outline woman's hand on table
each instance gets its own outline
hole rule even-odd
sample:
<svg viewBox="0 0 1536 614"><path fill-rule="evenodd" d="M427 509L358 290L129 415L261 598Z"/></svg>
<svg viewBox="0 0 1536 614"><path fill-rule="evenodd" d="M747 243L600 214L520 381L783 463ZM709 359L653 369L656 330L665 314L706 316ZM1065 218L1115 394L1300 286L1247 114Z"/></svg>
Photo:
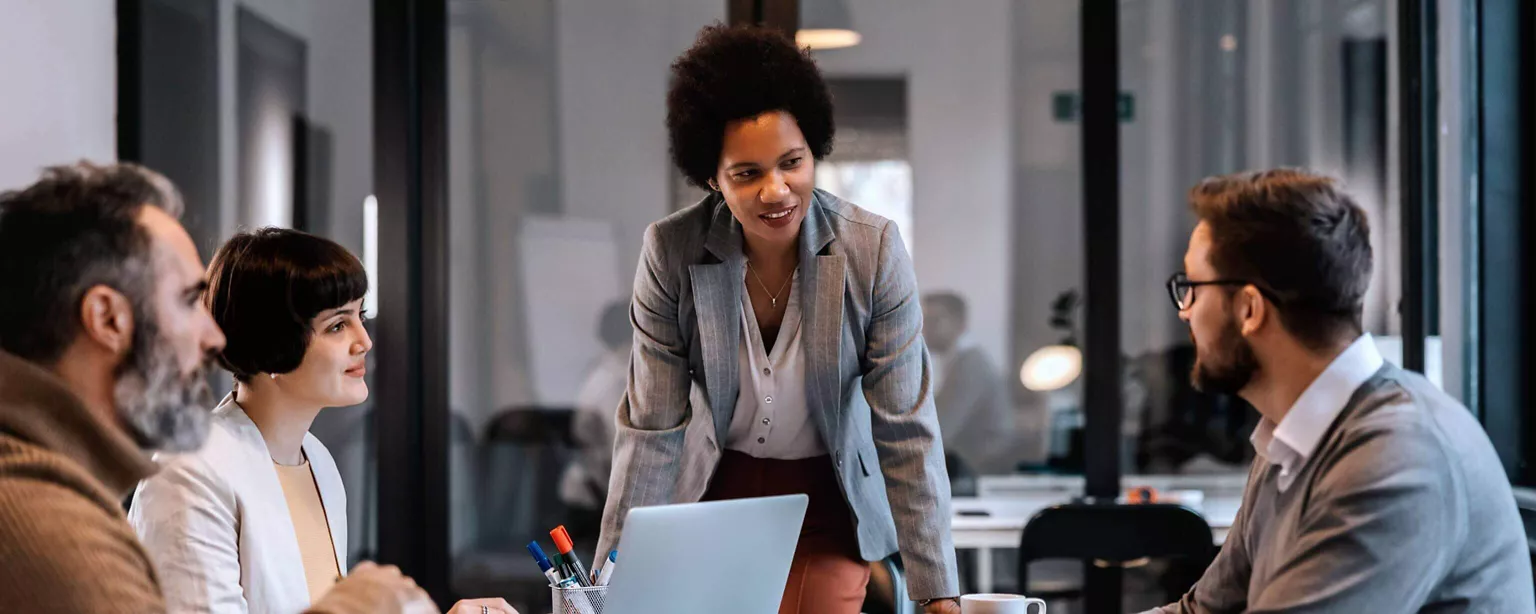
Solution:
<svg viewBox="0 0 1536 614"><path fill-rule="evenodd" d="M497 598L486 598L484 599L468 599L459 601L451 608L447 614L520 614L510 604L503 599ZM955 613L958 614L958 608Z"/></svg>

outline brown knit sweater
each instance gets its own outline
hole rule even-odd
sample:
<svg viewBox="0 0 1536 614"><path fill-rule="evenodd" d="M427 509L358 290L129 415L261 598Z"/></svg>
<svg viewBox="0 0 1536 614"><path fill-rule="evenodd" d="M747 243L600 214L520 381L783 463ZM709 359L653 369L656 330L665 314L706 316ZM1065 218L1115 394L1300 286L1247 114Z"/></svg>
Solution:
<svg viewBox="0 0 1536 614"><path fill-rule="evenodd" d="M127 522L120 503L137 482L156 471L152 461L121 428L94 414L50 372L0 351L0 613L27 612L154 614L166 610L152 563Z"/></svg>
<svg viewBox="0 0 1536 614"><path fill-rule="evenodd" d="M139 481L158 470L152 459L131 440L123 428L91 413L53 373L0 351L0 614L22 613L33 614L165 614L166 606L153 564L126 519L120 503ZM356 579L338 584L305 614L384 614L410 612L437 613L431 601L404 603L396 585Z"/></svg>

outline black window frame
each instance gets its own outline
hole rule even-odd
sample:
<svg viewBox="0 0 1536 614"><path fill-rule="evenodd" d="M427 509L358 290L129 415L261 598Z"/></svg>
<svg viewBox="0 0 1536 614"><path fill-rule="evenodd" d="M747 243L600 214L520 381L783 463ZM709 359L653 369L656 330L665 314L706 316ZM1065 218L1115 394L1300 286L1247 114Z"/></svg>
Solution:
<svg viewBox="0 0 1536 614"><path fill-rule="evenodd" d="M1465 0L1468 77L1463 85L1465 117L1461 118L1471 129L1464 164L1469 180L1464 202L1473 209L1470 219L1476 233L1467 250L1472 288L1467 332L1473 340L1468 363L1468 404L1479 416L1514 485L1536 486L1532 455L1536 453L1536 409L1532 393L1533 361L1531 314L1536 313L1532 278L1536 271L1532 221L1536 200L1533 196L1533 122L1527 117L1532 104L1533 62L1521 60L1534 54L1532 36L1533 4L1522 0Z"/></svg>

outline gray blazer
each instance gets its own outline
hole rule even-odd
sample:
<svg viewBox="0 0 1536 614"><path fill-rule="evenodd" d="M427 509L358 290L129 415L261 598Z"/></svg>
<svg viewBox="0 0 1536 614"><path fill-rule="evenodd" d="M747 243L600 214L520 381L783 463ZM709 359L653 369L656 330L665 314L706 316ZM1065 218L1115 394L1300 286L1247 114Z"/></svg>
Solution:
<svg viewBox="0 0 1536 614"><path fill-rule="evenodd" d="M1161 609L1166 613L1309 612L1408 612L1518 614L1536 612L1536 601L1526 537L1509 482L1487 435L1469 411L1420 376L1388 365L1359 388L1284 494L1277 490L1278 467L1256 460L1239 513L1219 555L1193 589L1178 602Z"/></svg>
<svg viewBox="0 0 1536 614"><path fill-rule="evenodd" d="M862 558L875 561L900 550L908 578L910 598L918 600L959 594L950 526L949 487L931 387L929 356L921 334L922 320L917 284L910 260L894 224L818 189L802 223L799 291L803 307L807 402L854 516ZM619 406L613 465L598 552L605 554L618 543L624 518L632 507L699 501L718 461L739 394L738 345L745 261L741 227L721 198L713 195L648 227L634 284L632 319L635 331L627 394Z"/></svg>

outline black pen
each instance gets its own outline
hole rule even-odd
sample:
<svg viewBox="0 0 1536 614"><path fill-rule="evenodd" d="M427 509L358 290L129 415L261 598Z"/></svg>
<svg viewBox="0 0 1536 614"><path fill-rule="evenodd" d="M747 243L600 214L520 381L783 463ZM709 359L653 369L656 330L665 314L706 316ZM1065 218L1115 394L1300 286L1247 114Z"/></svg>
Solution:
<svg viewBox="0 0 1536 614"><path fill-rule="evenodd" d="M582 586L589 587L594 585L588 575L586 570L573 550L573 544L565 527L562 525L549 532L561 557L573 572Z"/></svg>
<svg viewBox="0 0 1536 614"><path fill-rule="evenodd" d="M579 584L577 580L573 575L570 565L560 553L557 552L552 555L551 561L559 578L557 585L562 587L575 586Z"/></svg>

